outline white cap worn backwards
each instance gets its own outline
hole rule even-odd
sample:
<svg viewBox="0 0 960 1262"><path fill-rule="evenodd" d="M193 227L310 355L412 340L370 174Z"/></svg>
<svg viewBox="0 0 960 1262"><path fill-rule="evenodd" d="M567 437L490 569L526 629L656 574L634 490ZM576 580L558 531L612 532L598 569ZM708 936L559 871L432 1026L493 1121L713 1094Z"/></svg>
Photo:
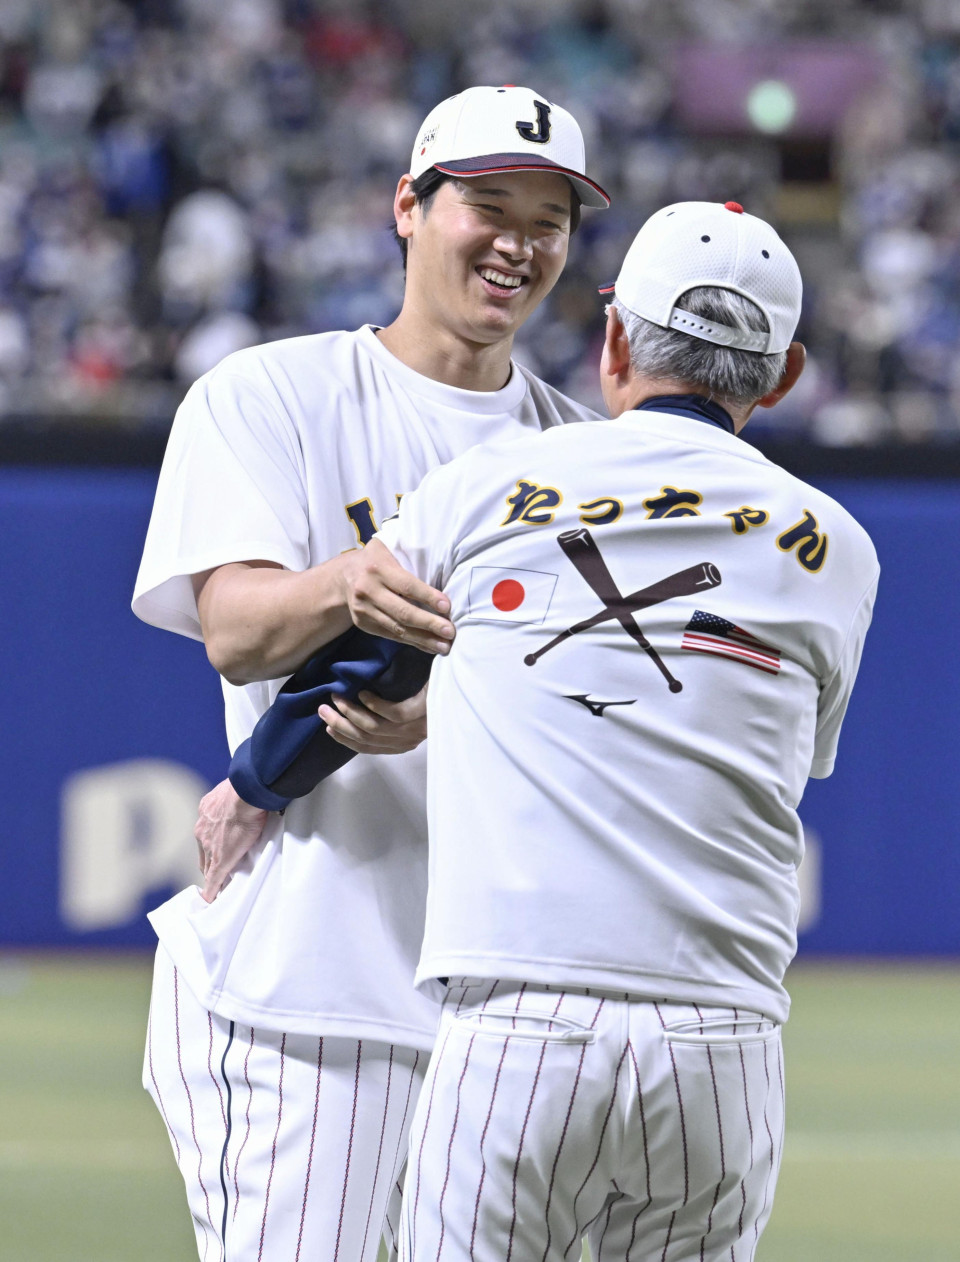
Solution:
<svg viewBox="0 0 960 1262"><path fill-rule="evenodd" d="M431 111L420 128L411 158L410 173L416 178L432 167L451 175L476 176L498 171L554 169L568 178L585 206L607 208L610 199L600 186L584 174L585 154L582 133L572 114L525 86L475 86L441 102Z"/></svg>
<svg viewBox="0 0 960 1262"><path fill-rule="evenodd" d="M801 311L802 285L799 268L789 249L768 223L744 212L738 203L683 202L668 206L654 213L639 231L627 253L615 283L601 288L602 293L614 292L624 306L637 315L664 328L671 328L716 344L767 354L786 351L794 335ZM753 301L766 315L770 333L748 332L692 315L675 304L686 290L703 286L729 289Z"/></svg>

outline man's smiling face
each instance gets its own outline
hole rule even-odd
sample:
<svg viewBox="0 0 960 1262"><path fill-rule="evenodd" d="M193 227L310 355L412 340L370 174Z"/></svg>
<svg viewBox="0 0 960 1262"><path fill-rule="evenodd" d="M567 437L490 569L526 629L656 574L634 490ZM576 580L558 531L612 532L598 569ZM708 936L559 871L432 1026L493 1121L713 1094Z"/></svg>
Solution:
<svg viewBox="0 0 960 1262"><path fill-rule="evenodd" d="M489 344L512 336L554 286L565 264L571 224L572 187L564 176L547 171L502 172L445 182L426 206L417 206L410 214L406 304L410 304L430 325L442 325L471 343Z"/></svg>

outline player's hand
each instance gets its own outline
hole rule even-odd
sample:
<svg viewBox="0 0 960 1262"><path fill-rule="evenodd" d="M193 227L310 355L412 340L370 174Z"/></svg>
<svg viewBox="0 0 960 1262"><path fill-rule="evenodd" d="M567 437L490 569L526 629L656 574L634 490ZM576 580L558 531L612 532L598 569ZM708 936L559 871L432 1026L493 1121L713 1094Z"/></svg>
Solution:
<svg viewBox="0 0 960 1262"><path fill-rule="evenodd" d="M202 897L212 903L242 858L261 837L268 815L267 811L251 806L239 798L228 779L216 786L200 800L198 818L194 831L199 850L200 868L204 878Z"/></svg>
<svg viewBox="0 0 960 1262"><path fill-rule="evenodd" d="M355 625L363 631L409 644L432 654L447 655L455 632L449 617L450 601L443 593L421 581L402 567L384 545L374 538L361 550L344 554L339 560L339 577L342 599Z"/></svg>
<svg viewBox="0 0 960 1262"><path fill-rule="evenodd" d="M427 684L422 690L407 700L400 702L388 702L368 691L359 693L359 704L338 699L336 708L326 705L319 707L318 714L327 722L327 731L337 741L357 753L374 754L397 754L413 749L426 738L426 702Z"/></svg>

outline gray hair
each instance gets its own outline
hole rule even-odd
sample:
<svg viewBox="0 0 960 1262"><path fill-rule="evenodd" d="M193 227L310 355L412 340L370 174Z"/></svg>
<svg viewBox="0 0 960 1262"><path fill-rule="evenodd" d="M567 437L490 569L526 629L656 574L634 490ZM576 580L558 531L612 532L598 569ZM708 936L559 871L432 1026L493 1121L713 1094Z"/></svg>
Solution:
<svg viewBox="0 0 960 1262"><path fill-rule="evenodd" d="M787 352L766 354L718 345L676 330L661 327L635 314L614 297L611 304L616 310L628 337L631 361L635 371L650 377L668 379L706 390L722 403L751 404L776 387L784 371ZM699 287L687 291L677 299L676 306L697 316L748 331L768 332L768 322L761 309L752 301L733 291L711 287Z"/></svg>

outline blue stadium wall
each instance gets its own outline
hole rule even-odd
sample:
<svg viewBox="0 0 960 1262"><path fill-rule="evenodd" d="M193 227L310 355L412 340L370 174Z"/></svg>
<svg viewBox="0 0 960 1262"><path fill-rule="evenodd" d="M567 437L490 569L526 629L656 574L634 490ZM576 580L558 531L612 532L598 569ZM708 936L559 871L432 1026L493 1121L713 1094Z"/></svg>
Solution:
<svg viewBox="0 0 960 1262"><path fill-rule="evenodd" d="M153 941L143 913L190 880L195 860L191 829L196 800L221 775L227 762L219 687L199 644L139 624L128 609L156 474L138 470L44 470L0 467L0 667L3 676L0 775L4 832L0 861L0 946L21 948L139 946ZM960 623L960 484L934 481L816 479L863 523L875 540L883 567L880 598L832 779L810 784L800 810L810 845L803 881L805 901L801 951L838 954L945 955L960 954L960 672L951 647Z"/></svg>

